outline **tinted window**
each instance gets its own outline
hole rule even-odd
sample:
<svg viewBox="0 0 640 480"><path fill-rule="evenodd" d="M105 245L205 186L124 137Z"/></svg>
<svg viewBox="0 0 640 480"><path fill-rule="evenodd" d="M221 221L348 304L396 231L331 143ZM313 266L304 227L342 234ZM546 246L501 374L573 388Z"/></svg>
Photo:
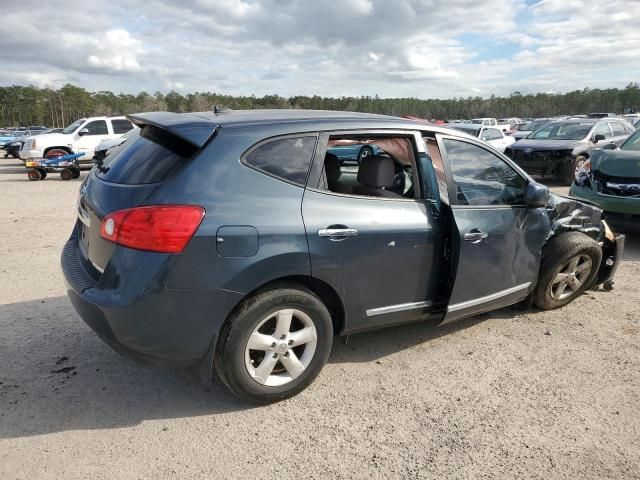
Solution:
<svg viewBox="0 0 640 480"><path fill-rule="evenodd" d="M101 164L97 164L97 176L108 182L124 184L144 184L160 182L170 177L186 164L188 159L194 155L197 149L184 141L158 128L151 126L145 126L141 129L132 132L124 143L114 149Z"/></svg>
<svg viewBox="0 0 640 480"><path fill-rule="evenodd" d="M478 146L455 140L445 139L444 143L456 186L456 192L458 204L475 206L486 205L515 205L523 203L527 181L503 160L494 154Z"/></svg>
<svg viewBox="0 0 640 480"><path fill-rule="evenodd" d="M278 139L273 140L263 144L248 153L245 158L245 162L249 165L265 172L300 185L305 184L315 147L316 141L316 136L297 137Z"/></svg>
<svg viewBox="0 0 640 480"><path fill-rule="evenodd" d="M105 120L98 120L90 122L83 127L83 129L87 129L89 131L84 135L108 135L107 124Z"/></svg>
<svg viewBox="0 0 640 480"><path fill-rule="evenodd" d="M133 128L133 126L128 120L122 119L115 119L111 121L114 133L115 134L122 134L127 132Z"/></svg>

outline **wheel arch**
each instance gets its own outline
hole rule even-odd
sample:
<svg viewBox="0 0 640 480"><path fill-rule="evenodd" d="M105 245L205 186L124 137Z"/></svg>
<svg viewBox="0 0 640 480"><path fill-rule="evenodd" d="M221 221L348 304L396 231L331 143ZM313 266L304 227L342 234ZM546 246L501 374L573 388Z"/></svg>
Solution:
<svg viewBox="0 0 640 480"><path fill-rule="evenodd" d="M63 150L69 153L71 153L71 151L68 146L50 146L52 147L48 147L43 150L43 157L45 157L48 152L52 150L58 149Z"/></svg>
<svg viewBox="0 0 640 480"><path fill-rule="evenodd" d="M319 298L325 305L329 311L332 319L334 334L338 335L344 330L346 318L344 305L340 297L333 287L322 280L306 275L290 275L270 280L244 295L232 309L227 316L227 319L233 315L242 305L246 300L258 294L271 289L285 285L294 287L301 286L309 290Z"/></svg>

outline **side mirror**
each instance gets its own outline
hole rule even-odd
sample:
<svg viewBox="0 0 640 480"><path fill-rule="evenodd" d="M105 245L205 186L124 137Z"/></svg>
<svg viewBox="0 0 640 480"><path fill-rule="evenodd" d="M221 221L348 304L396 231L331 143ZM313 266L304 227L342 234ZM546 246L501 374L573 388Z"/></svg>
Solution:
<svg viewBox="0 0 640 480"><path fill-rule="evenodd" d="M602 149L609 150L614 150L618 148L618 146L614 143L610 143L603 146Z"/></svg>
<svg viewBox="0 0 640 480"><path fill-rule="evenodd" d="M82 128L78 133L79 137L80 136L86 135L90 133L88 129L86 128Z"/></svg>
<svg viewBox="0 0 640 480"><path fill-rule="evenodd" d="M525 191L524 200L526 204L532 207L542 207L548 204L549 197L550 193L548 187L536 182L528 183Z"/></svg>
<svg viewBox="0 0 640 480"><path fill-rule="evenodd" d="M601 141L606 140L606 139L605 135L601 134L595 134L593 138L593 143L597 143Z"/></svg>

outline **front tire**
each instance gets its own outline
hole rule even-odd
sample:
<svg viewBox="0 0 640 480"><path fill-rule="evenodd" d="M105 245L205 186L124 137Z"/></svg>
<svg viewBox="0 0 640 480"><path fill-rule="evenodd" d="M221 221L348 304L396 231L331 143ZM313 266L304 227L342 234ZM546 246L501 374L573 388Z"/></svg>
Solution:
<svg viewBox="0 0 640 480"><path fill-rule="evenodd" d="M544 310L548 310L560 308L571 302L586 290L591 287L599 268L602 257L602 252L598 244L588 236L580 232L570 232L559 235L550 240L543 250L539 279L533 294L533 304Z"/></svg>
<svg viewBox="0 0 640 480"><path fill-rule="evenodd" d="M38 181L42 179L42 175L40 171L36 169L32 170L29 170L27 173L28 179L31 181Z"/></svg>
<svg viewBox="0 0 640 480"><path fill-rule="evenodd" d="M58 158L69 154L70 153L68 150L60 148L53 148L49 150L44 154L44 158L49 159Z"/></svg>
<svg viewBox="0 0 640 480"><path fill-rule="evenodd" d="M264 404L279 401L293 396L305 389L318 375L326 363L332 346L333 330L331 317L324 303L313 293L302 286L283 285L257 295L245 301L227 320L221 330L216 350L214 365L218 376L236 396L253 403Z"/></svg>

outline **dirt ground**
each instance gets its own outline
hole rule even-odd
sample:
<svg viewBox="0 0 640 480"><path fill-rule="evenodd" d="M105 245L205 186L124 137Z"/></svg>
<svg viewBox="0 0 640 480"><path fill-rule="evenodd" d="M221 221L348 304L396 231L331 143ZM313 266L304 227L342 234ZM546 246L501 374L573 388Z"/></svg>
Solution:
<svg viewBox="0 0 640 480"><path fill-rule="evenodd" d="M64 182L55 176L41 182L29 182L19 161L0 159L0 479L267 478L562 478L574 479L640 478L640 229L628 231L627 249L613 292L591 291L570 305L556 312L502 310L438 329L420 324L352 336L347 341L336 339L330 361L313 385L294 399L260 409L235 400L219 383L205 389L193 371L150 369L123 358L102 343L74 312L65 294L58 256L72 228L79 180Z"/></svg>

